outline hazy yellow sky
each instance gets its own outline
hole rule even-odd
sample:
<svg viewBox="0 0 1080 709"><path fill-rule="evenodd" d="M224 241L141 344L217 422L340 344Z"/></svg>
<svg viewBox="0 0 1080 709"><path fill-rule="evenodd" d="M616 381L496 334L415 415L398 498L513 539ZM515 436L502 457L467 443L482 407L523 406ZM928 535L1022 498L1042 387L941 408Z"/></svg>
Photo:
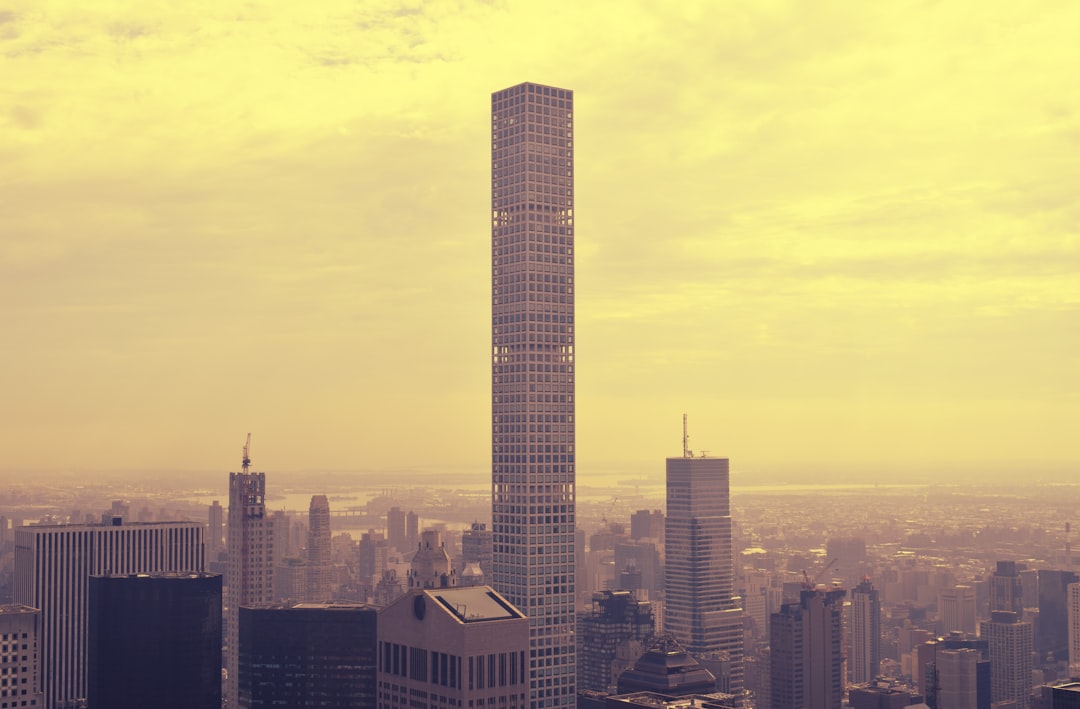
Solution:
<svg viewBox="0 0 1080 709"><path fill-rule="evenodd" d="M235 470L249 430L256 468L268 470L440 468L480 480L489 469L490 359L489 93L525 80L575 90L579 482L597 472L662 473L662 458L679 452L681 412L691 413L692 446L731 457L740 484L831 473L924 478L942 471L1075 471L1080 463L1080 2L634 1L593 2L157 1L0 0L0 476L24 470Z"/></svg>

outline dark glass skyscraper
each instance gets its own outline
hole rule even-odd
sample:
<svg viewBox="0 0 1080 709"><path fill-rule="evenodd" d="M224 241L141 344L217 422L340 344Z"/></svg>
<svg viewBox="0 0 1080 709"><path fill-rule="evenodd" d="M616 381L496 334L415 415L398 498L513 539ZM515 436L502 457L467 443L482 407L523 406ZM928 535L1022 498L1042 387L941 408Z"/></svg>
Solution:
<svg viewBox="0 0 1080 709"><path fill-rule="evenodd" d="M573 92L526 82L492 94L492 400L493 586L528 616L530 627L531 705L569 707L575 704L574 530L575 526L574 235Z"/></svg>
<svg viewBox="0 0 1080 709"><path fill-rule="evenodd" d="M120 576L94 576L89 579L88 680L88 708L93 709L143 709L150 706L162 709L221 709L222 613L222 578L219 574L193 573L135 574Z"/></svg>

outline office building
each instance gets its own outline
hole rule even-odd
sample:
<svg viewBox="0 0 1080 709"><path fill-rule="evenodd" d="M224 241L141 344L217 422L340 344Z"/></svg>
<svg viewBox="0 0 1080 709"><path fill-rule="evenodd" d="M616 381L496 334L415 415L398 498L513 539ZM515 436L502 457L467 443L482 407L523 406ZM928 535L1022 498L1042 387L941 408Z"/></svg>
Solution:
<svg viewBox="0 0 1080 709"><path fill-rule="evenodd" d="M88 589L90 576L108 573L121 574L189 571L204 571L204 524L193 522L124 523L119 516L107 525L47 525L19 527L16 531L15 571L15 602L41 610L40 656L45 706L85 699L87 693Z"/></svg>
<svg viewBox="0 0 1080 709"><path fill-rule="evenodd" d="M19 707L29 707L40 709L45 706L41 684L40 647L41 616L37 609L23 605L9 604L0 606L0 683L0 709Z"/></svg>
<svg viewBox="0 0 1080 709"><path fill-rule="evenodd" d="M403 552L407 552L411 550L406 534L406 517L405 512L398 507L391 507L387 513L387 526L386 537L391 547Z"/></svg>
<svg viewBox="0 0 1080 709"><path fill-rule="evenodd" d="M980 639L987 640L990 665L991 687L991 699L993 703L1009 701L1015 701L1019 709L1028 709L1032 686L1032 678L1034 641L1031 623L1021 621L1015 613L1008 611L993 611L990 620L980 622Z"/></svg>
<svg viewBox="0 0 1080 709"><path fill-rule="evenodd" d="M1067 589L1067 616L1068 666L1070 676L1080 676L1080 583L1070 583Z"/></svg>
<svg viewBox="0 0 1080 709"><path fill-rule="evenodd" d="M842 639L842 608L846 593L843 589L825 590L803 589L800 594L800 602L784 604L778 613L772 615L770 627L770 692L772 709L790 709L795 706L804 709L840 709L844 685Z"/></svg>
<svg viewBox="0 0 1080 709"><path fill-rule="evenodd" d="M533 645L529 648L530 704L537 707L572 707L575 703L575 493L574 234L573 91L525 82L492 94L492 392L493 586L527 615Z"/></svg>
<svg viewBox="0 0 1080 709"><path fill-rule="evenodd" d="M932 661L925 670L927 686L925 692L928 705L937 709L991 709L990 663L979 649L972 647L948 648L939 643L934 652Z"/></svg>
<svg viewBox="0 0 1080 709"><path fill-rule="evenodd" d="M88 676L88 709L221 709L222 627L222 577L217 574L191 572L92 576L89 581Z"/></svg>
<svg viewBox="0 0 1080 709"><path fill-rule="evenodd" d="M648 643L646 651L632 666L621 673L617 680L617 693L621 695L640 692L652 692L672 697L712 693L716 691L716 677L696 659L669 633L654 638Z"/></svg>
<svg viewBox="0 0 1080 709"><path fill-rule="evenodd" d="M214 500L208 511L208 528L206 538L206 556L207 562L216 561L224 548L223 538L224 526L224 509L217 500Z"/></svg>
<svg viewBox="0 0 1080 709"><path fill-rule="evenodd" d="M664 513L660 510L638 510L631 515L630 524L630 534L632 540L653 539L663 543L664 525Z"/></svg>
<svg viewBox="0 0 1080 709"><path fill-rule="evenodd" d="M674 636L694 657L719 652L725 653L730 660L731 676L722 681L734 695L742 691L743 617L740 598L735 595L729 488L729 462L727 458L693 457L687 449L683 457L666 459L667 509L665 531L665 575L664 630Z"/></svg>
<svg viewBox="0 0 1080 709"><path fill-rule="evenodd" d="M265 473L247 473L248 462L245 454L244 473L230 473L230 499L228 513L228 564L226 598L226 700L231 708L238 706L238 667L239 611L241 606L271 603L273 598L274 538L272 519L267 515L265 504Z"/></svg>
<svg viewBox="0 0 1080 709"><path fill-rule="evenodd" d="M309 514L306 571L306 598L312 602L326 602L333 599L332 586L331 526L329 501L325 495L315 495L310 499Z"/></svg>
<svg viewBox="0 0 1080 709"><path fill-rule="evenodd" d="M377 611L372 606L341 601L327 603L265 604L241 607L239 614L238 696L240 709L261 709L273 707L344 709L375 706L375 651L377 639Z"/></svg>
<svg viewBox="0 0 1080 709"><path fill-rule="evenodd" d="M488 586L432 589L413 589L379 612L377 703L378 709L434 709L438 707L477 707L497 706L501 709L524 709L529 706L529 678L527 660L529 645L529 625L525 615Z"/></svg>
<svg viewBox="0 0 1080 709"><path fill-rule="evenodd" d="M411 510L406 514L406 544L409 551L416 549L420 539L419 522L419 515L415 512Z"/></svg>
<svg viewBox="0 0 1080 709"><path fill-rule="evenodd" d="M594 594L592 608L578 614L577 625L578 650L577 655L577 691L588 690L608 691L614 687L613 664L616 659L619 647L635 641L640 642L652 637L656 631L653 610L650 602L638 600L629 590L604 591Z"/></svg>
<svg viewBox="0 0 1080 709"><path fill-rule="evenodd" d="M955 631L970 635L974 635L976 631L976 593L973 587L966 585L959 585L940 591L938 605L941 634L946 635Z"/></svg>
<svg viewBox="0 0 1080 709"><path fill-rule="evenodd" d="M1069 682L1053 687L1052 692L1052 709L1080 709L1080 682Z"/></svg>
<svg viewBox="0 0 1080 709"><path fill-rule="evenodd" d="M851 652L848 663L852 682L856 684L871 683L878 675L881 657L881 607L878 590L874 588L870 578L865 578L851 590L850 616L849 621L851 644Z"/></svg>
<svg viewBox="0 0 1080 709"><path fill-rule="evenodd" d="M1024 611L1024 592L1021 572L1026 570L1026 565L1011 561L997 561L995 572L989 578L990 602L990 611L1007 611L1015 613L1018 618L1022 618Z"/></svg>
<svg viewBox="0 0 1080 709"><path fill-rule="evenodd" d="M479 522L474 522L469 530L463 531L461 539L462 561L461 567L463 571L468 564L477 564L484 575L490 575L492 571L492 546L493 538L492 531L487 529L487 525Z"/></svg>
<svg viewBox="0 0 1080 709"><path fill-rule="evenodd" d="M1068 585L1080 582L1080 578L1072 571L1042 569L1038 571L1038 623L1035 640L1035 651L1041 659L1051 655L1057 660L1067 660L1069 655L1068 628Z"/></svg>

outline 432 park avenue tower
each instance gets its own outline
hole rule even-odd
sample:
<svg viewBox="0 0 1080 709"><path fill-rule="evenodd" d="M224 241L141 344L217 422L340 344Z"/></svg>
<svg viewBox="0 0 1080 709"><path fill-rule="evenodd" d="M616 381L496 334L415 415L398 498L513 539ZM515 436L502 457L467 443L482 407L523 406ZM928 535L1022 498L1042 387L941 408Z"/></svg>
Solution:
<svg viewBox="0 0 1080 709"><path fill-rule="evenodd" d="M536 707L571 707L575 705L574 589L575 469L574 376L573 91L527 82L492 94L492 416L493 586L529 617L530 705Z"/></svg>

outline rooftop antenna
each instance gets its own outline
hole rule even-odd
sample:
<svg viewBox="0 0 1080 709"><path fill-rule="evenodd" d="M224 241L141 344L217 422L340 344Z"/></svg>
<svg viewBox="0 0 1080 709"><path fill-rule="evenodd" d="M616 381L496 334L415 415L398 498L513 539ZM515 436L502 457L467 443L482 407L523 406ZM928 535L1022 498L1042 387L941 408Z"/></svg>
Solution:
<svg viewBox="0 0 1080 709"><path fill-rule="evenodd" d="M683 458L693 457L693 452L689 450L688 443L689 438L688 431L688 418L686 412L683 415Z"/></svg>
<svg viewBox="0 0 1080 709"><path fill-rule="evenodd" d="M246 474L250 466L249 452L251 439L251 433L248 432L246 442L243 448L243 453L242 468L244 473Z"/></svg>

